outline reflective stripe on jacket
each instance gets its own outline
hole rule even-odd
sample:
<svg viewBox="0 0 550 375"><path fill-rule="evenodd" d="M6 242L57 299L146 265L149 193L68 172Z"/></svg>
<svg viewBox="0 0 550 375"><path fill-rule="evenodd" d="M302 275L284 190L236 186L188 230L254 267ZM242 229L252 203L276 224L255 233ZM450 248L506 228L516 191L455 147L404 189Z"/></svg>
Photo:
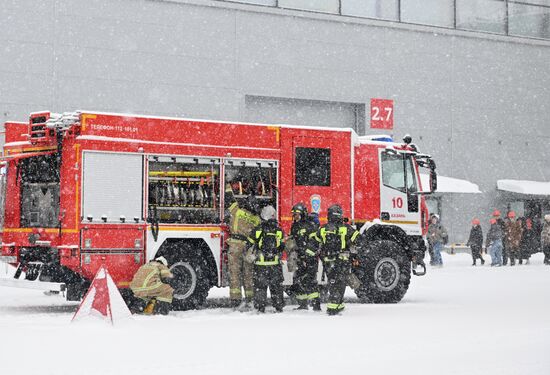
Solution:
<svg viewBox="0 0 550 375"><path fill-rule="evenodd" d="M163 283L162 279L170 278L174 276L164 264L156 261L152 261L147 263L140 267L134 276L132 282L130 283L130 287L133 292L136 292L148 290L152 290L162 285Z"/></svg>
<svg viewBox="0 0 550 375"><path fill-rule="evenodd" d="M234 202L229 208L230 218L230 222L229 224L231 235L248 236L253 229L260 224L261 221L259 217L246 210L240 208L237 202Z"/></svg>

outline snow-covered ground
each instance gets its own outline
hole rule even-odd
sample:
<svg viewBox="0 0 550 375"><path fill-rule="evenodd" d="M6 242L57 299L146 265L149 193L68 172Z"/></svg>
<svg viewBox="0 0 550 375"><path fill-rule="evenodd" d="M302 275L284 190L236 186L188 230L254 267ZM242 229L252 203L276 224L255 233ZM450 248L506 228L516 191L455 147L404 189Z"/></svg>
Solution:
<svg viewBox="0 0 550 375"><path fill-rule="evenodd" d="M413 277L409 292L401 303L393 305L366 305L355 303L352 291L345 311L341 316L330 317L323 313L293 311L294 306L287 306L283 314L267 313L261 316L251 312L241 313L224 308L172 313L168 316L137 317L113 327L100 320L92 319L75 323L69 322L78 304L65 302L58 296L45 296L40 292L0 287L0 374L94 374L259 374L415 374L550 375L550 267L542 265L542 254L536 254L528 266L493 268L486 266L471 267L471 258L468 254L444 255L445 268L429 270L425 277ZM212 290L212 297L225 297L227 290ZM0 276L5 275L4 265L0 265Z"/></svg>

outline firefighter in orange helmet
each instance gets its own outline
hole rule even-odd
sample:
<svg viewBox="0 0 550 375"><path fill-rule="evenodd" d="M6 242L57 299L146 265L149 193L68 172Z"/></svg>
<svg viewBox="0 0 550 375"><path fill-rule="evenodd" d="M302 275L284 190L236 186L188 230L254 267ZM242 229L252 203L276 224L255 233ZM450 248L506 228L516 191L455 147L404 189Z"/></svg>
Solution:
<svg viewBox="0 0 550 375"><path fill-rule="evenodd" d="M516 220L516 215L514 211L510 211L508 214L508 220L505 225L505 244L508 254L510 261L510 265L513 266L515 265L515 259L519 260L520 254L520 245L522 237L523 228L520 222Z"/></svg>
<svg viewBox="0 0 550 375"><path fill-rule="evenodd" d="M254 294L253 281L254 263L246 260L246 252L248 248L248 236L255 227L260 225L261 221L257 213L258 208L253 196L249 196L243 203L243 208L239 207L239 204L235 198L231 186L227 184L225 194L225 203L229 217L229 226L230 236L226 242L228 246L228 259L230 286L230 296L231 306L235 308L241 304L242 300L242 287L244 287L245 299L245 304L250 305Z"/></svg>
<svg viewBox="0 0 550 375"><path fill-rule="evenodd" d="M173 278L173 274L169 271L167 259L161 256L145 264L139 268L130 284L130 288L136 297L142 300L147 304L143 310L145 314L159 313L165 315L170 312L174 289L169 285L169 281Z"/></svg>

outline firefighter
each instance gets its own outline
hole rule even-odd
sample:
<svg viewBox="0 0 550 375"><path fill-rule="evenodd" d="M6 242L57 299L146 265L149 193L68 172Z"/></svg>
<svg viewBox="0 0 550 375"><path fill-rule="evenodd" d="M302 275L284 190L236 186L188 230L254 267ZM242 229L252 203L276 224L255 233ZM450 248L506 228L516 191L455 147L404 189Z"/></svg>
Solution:
<svg viewBox="0 0 550 375"><path fill-rule="evenodd" d="M292 207L292 216L293 222L291 228L291 234L290 238L293 245L293 250L297 256L297 268L294 274L294 286L293 288L296 292L296 297L299 305L298 309L308 310L308 301L311 302L314 311L321 311L318 287L317 282L318 258L316 242L312 245L310 235L317 231L318 227L314 222L309 219L307 208L304 203L298 203ZM287 253L289 250L288 241L287 243Z"/></svg>
<svg viewBox="0 0 550 375"><path fill-rule="evenodd" d="M174 289L169 284L174 275L169 271L167 259L161 256L154 259L140 267L134 276L130 284L130 288L136 297L144 301L146 305L143 311L146 314L160 313L166 315L170 312Z"/></svg>
<svg viewBox="0 0 550 375"><path fill-rule="evenodd" d="M226 242L228 246L228 255L230 286L230 296L231 306L235 308L241 305L242 301L242 287L244 287L245 299L245 306L250 304L254 295L253 286L253 273L254 267L252 263L245 261L245 252L248 246L247 240L251 230L260 224L260 219L257 214L257 204L254 200L254 196L249 196L243 203L243 208L239 207L239 204L234 197L231 185L227 184L226 189L225 200L229 217L229 226L230 236Z"/></svg>
<svg viewBox="0 0 550 375"><path fill-rule="evenodd" d="M284 232L279 226L276 217L276 212L273 206L267 206L262 209L261 215L262 223L252 231L249 240L253 250L247 256L253 258L249 260L254 261L254 307L261 313L265 312L265 308L267 300L267 290L269 287L273 306L277 312L282 312L284 304L283 297L283 272L281 262L281 258L284 247Z"/></svg>
<svg viewBox="0 0 550 375"><path fill-rule="evenodd" d="M328 222L315 233L310 236L320 243L320 255L328 280L329 300L327 306L327 313L334 316L344 309L344 304L343 302L346 285L350 272L350 253L355 251L354 245L359 234L359 232L350 225L344 222L343 211L340 205L334 204L328 208Z"/></svg>

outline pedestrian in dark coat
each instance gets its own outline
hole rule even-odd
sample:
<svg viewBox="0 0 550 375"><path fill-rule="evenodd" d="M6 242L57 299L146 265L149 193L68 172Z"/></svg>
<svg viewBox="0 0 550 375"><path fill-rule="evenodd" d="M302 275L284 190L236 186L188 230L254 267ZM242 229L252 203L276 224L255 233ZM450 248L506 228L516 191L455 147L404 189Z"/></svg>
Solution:
<svg viewBox="0 0 550 375"><path fill-rule="evenodd" d="M537 239L537 234L535 229L531 218L528 218L523 221L523 230L522 239L520 245L520 255L519 264L522 264L523 260L526 260L526 264L529 264L529 259L531 255L539 251L540 242Z"/></svg>
<svg viewBox="0 0 550 375"><path fill-rule="evenodd" d="M433 249L433 257L432 266L437 267L442 267L443 265L441 254L443 247L448 241L448 236L447 232L445 228L440 222L438 215L434 214L432 217L431 222L428 228L428 232L427 237L429 245L431 245Z"/></svg>
<svg viewBox="0 0 550 375"><path fill-rule="evenodd" d="M503 232L500 225L498 224L497 220L493 218L490 221L491 226L487 234L486 241L486 246L489 250L489 253L492 259L491 266L495 266L499 267L503 265L502 248L503 240Z"/></svg>
<svg viewBox="0 0 550 375"><path fill-rule="evenodd" d="M541 233L541 244L545 258L544 256L544 264L549 265L550 265L550 214L548 214L544 216L544 221L543 227Z"/></svg>
<svg viewBox="0 0 550 375"><path fill-rule="evenodd" d="M510 261L510 265L513 266L515 265L515 259L519 260L520 256L520 247L522 235L523 230L521 222L516 220L516 215L514 211L510 211L508 214L508 221L505 226L505 239L506 247Z"/></svg>
<svg viewBox="0 0 550 375"><path fill-rule="evenodd" d="M496 220L496 222L500 227L503 234L505 233L506 222L501 218L501 214L499 210L494 210L492 218ZM506 240L505 242L503 238L502 245L502 249L501 253L502 255L502 259L501 263L502 265L506 265L508 260L508 251L506 245ZM486 243L486 247L488 248L488 246Z"/></svg>
<svg viewBox="0 0 550 375"><path fill-rule="evenodd" d="M472 266L476 266L476 261L479 257L482 266L485 262L482 256L483 234L479 219L475 218L472 222L472 226L467 244L471 249L471 253L473 262Z"/></svg>

